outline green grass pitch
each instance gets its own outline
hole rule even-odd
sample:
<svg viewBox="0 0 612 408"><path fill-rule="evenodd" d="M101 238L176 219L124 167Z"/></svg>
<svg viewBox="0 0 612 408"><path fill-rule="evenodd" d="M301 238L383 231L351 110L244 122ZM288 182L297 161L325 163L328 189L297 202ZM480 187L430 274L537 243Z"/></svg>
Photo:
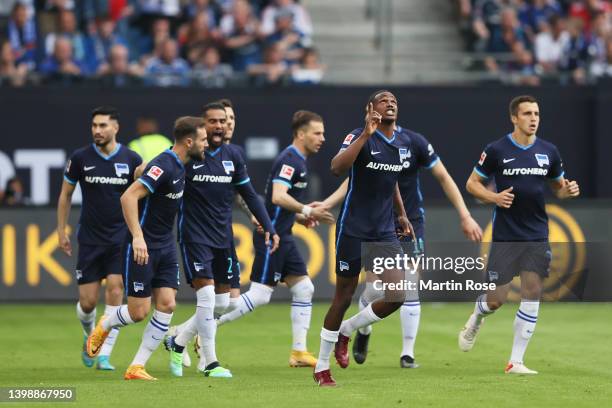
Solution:
<svg viewBox="0 0 612 408"><path fill-rule="evenodd" d="M233 379L209 379L197 374L194 368L186 369L184 378L171 378L167 368L168 355L161 345L147 366L150 373L160 379L156 382L123 381L122 375L137 349L144 324L138 324L121 330L111 361L118 367L116 372L98 372L84 367L80 360L81 332L72 305L0 305L2 320L0 386L76 386L77 403L2 403L1 406L158 407L353 407L369 406L386 407L603 407L612 405L612 304L545 304L541 306L538 325L526 356L528 366L539 371L539 375L532 377L507 376L503 371L512 344L512 326L516 305L507 305L485 322L475 347L470 353L461 353L457 347L457 334L473 308L472 304L424 304L416 350L421 369L399 369L401 343L398 313L374 326L368 359L364 365L351 364L345 371L334 365L331 370L340 386L334 389L319 389L313 382L311 369L288 368L290 341L289 304L277 303L258 309L255 313L219 329L217 343L219 359L235 374ZM317 353L319 344L318 336L327 305L318 302L315 307L308 341L310 350ZM175 314L174 323L181 323L193 309L182 303Z"/></svg>

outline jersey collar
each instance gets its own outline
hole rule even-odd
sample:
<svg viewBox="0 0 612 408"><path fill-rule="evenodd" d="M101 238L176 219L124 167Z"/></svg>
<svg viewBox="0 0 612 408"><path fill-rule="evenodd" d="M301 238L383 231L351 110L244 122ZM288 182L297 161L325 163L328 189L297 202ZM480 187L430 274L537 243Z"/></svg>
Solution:
<svg viewBox="0 0 612 408"><path fill-rule="evenodd" d="M99 156L105 160L109 160L113 157L119 152L121 145L120 143L117 143L115 148L108 156L101 152L95 144L96 143L92 143L92 146L94 150Z"/></svg>
<svg viewBox="0 0 612 408"><path fill-rule="evenodd" d="M218 154L221 149L223 145L220 146L214 150L212 151L208 151L207 149L207 153L212 157L216 156L216 154Z"/></svg>
<svg viewBox="0 0 612 408"><path fill-rule="evenodd" d="M296 154L304 160L306 160L306 157L293 145L291 145L287 148L293 150Z"/></svg>
<svg viewBox="0 0 612 408"><path fill-rule="evenodd" d="M182 162L176 153L170 149L166 149L163 153L169 154L174 157L174 158L181 168L185 167L184 166Z"/></svg>
<svg viewBox="0 0 612 408"><path fill-rule="evenodd" d="M389 139L381 132L377 129L375 132L375 134L379 136L383 141L389 144L390 144L395 141L396 135L396 129L394 129L393 133L393 137L390 139Z"/></svg>
<svg viewBox="0 0 612 408"><path fill-rule="evenodd" d="M510 132L507 136L507 137L513 145L517 147L522 150L527 150L533 146L537 140L537 136L534 140L534 142L526 146L518 144L512 137L512 135Z"/></svg>

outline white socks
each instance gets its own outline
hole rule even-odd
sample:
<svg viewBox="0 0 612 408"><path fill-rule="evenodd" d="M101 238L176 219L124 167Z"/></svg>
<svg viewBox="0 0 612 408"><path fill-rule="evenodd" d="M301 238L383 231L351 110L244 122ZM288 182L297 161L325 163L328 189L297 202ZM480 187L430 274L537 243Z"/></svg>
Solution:
<svg viewBox="0 0 612 408"><path fill-rule="evenodd" d="M468 325L473 327L477 327L481 324L484 317L493 313L495 311L490 309L487 303L487 294L482 294L476 299L475 306L473 314L469 317Z"/></svg>
<svg viewBox="0 0 612 408"><path fill-rule="evenodd" d="M510 361L516 363L522 363L526 349L535 329L539 310L539 301L522 299L514 321L514 337L512 351Z"/></svg>
<svg viewBox="0 0 612 408"><path fill-rule="evenodd" d="M372 282L366 282L364 290L361 295L358 302L359 308L360 311L375 301L384 297L384 292L375 290ZM359 332L364 335L368 335L371 333L372 329L371 325L368 325L359 329Z"/></svg>
<svg viewBox="0 0 612 408"><path fill-rule="evenodd" d="M102 325L103 329L107 331L114 327L122 327L131 324L135 323L131 317L129 313L127 305L122 305L116 308L115 313L111 313L107 319L105 319Z"/></svg>
<svg viewBox="0 0 612 408"><path fill-rule="evenodd" d="M314 291L314 286L309 278L306 278L301 280L289 289L293 295L291 307L291 316L293 340L292 350L303 351L307 351L307 333L310 325L312 310L312 298Z"/></svg>
<svg viewBox="0 0 612 408"><path fill-rule="evenodd" d="M343 321L340 327L340 333L345 336L350 337L354 331L360 328L377 322L381 320L381 318L375 315L372 309L372 304L370 304L358 313L347 320Z"/></svg>
<svg viewBox="0 0 612 408"><path fill-rule="evenodd" d="M217 294L215 295L215 299L214 312L215 316L219 316L226 312L230 304L230 293L228 292L226 293Z"/></svg>
<svg viewBox="0 0 612 408"><path fill-rule="evenodd" d="M337 331L332 331L322 328L320 336L321 338L320 349L318 359L315 368L314 372L319 372L330 369L330 356L338 340L339 332Z"/></svg>
<svg viewBox="0 0 612 408"><path fill-rule="evenodd" d="M219 317L218 324L221 325L233 321L253 311L257 307L269 303L272 294L274 289L268 286L253 281L248 291L240 296L236 309Z"/></svg>
<svg viewBox="0 0 612 408"><path fill-rule="evenodd" d="M418 301L408 301L403 304L400 309L400 316L403 339L403 343L401 356L409 356L415 358L414 347L419 326L421 310L420 302Z"/></svg>
<svg viewBox="0 0 612 408"><path fill-rule="evenodd" d="M164 313L157 310L154 310L153 314L143 333L141 344L135 357L131 364L132 365L145 365L151 355L157 348L163 339L168 329L173 313ZM121 308L125 307L127 310L127 306L121 306Z"/></svg>
<svg viewBox="0 0 612 408"><path fill-rule="evenodd" d="M240 296L236 297L230 297L229 302L229 304L225 311L225 313L229 313L236 309L238 306L240 300Z"/></svg>
<svg viewBox="0 0 612 408"><path fill-rule="evenodd" d="M197 333L197 329L195 321L196 319L196 314L194 313L189 319L177 327L178 335L174 338L174 343L180 346L186 346L188 342L192 340Z"/></svg>
<svg viewBox="0 0 612 408"><path fill-rule="evenodd" d="M215 294L213 285L209 285L201 288L196 292L197 304L195 317L195 324L201 343L202 354L201 358L205 361L207 365L217 361L215 346L215 341L217 326L214 317Z"/></svg>
<svg viewBox="0 0 612 408"><path fill-rule="evenodd" d="M110 356L114 346L117 337L119 333L119 327L113 327L105 341L101 347L100 356ZM115 314L120 307L121 306L106 305L104 315L107 319L111 316Z"/></svg>
<svg viewBox="0 0 612 408"><path fill-rule="evenodd" d="M77 316L82 326L84 334L88 337L95 326L96 310L95 308L89 313L84 312L79 302L77 302L76 309Z"/></svg>

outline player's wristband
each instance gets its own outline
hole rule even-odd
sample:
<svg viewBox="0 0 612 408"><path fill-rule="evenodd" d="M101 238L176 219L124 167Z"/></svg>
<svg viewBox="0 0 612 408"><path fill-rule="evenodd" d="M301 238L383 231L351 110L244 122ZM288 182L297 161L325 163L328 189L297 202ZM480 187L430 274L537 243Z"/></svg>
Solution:
<svg viewBox="0 0 612 408"><path fill-rule="evenodd" d="M309 206L305 205L304 205L302 209L301 214L302 214L306 217L310 217L313 210L313 208Z"/></svg>

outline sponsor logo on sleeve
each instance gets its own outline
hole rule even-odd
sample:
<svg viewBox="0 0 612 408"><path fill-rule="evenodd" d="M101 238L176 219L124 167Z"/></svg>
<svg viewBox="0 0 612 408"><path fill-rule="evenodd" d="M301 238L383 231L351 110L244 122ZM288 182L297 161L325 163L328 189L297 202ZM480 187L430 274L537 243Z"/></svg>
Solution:
<svg viewBox="0 0 612 408"><path fill-rule="evenodd" d="M280 172L279 176L282 178L289 180L291 180L295 171L295 168L291 166L287 165L283 165Z"/></svg>
<svg viewBox="0 0 612 408"><path fill-rule="evenodd" d="M160 168L156 166L153 166L148 170L147 175L148 176L154 180L157 181L164 171Z"/></svg>
<svg viewBox="0 0 612 408"><path fill-rule="evenodd" d="M486 159L487 155L484 151L481 154L480 158L478 162L478 163L481 167L484 163Z"/></svg>
<svg viewBox="0 0 612 408"><path fill-rule="evenodd" d="M115 163L114 166L117 177L120 177L125 174L125 175L129 175L129 165L125 163Z"/></svg>
<svg viewBox="0 0 612 408"><path fill-rule="evenodd" d="M352 134L348 134L345 138L343 142L343 145L349 145L351 143L355 136Z"/></svg>

